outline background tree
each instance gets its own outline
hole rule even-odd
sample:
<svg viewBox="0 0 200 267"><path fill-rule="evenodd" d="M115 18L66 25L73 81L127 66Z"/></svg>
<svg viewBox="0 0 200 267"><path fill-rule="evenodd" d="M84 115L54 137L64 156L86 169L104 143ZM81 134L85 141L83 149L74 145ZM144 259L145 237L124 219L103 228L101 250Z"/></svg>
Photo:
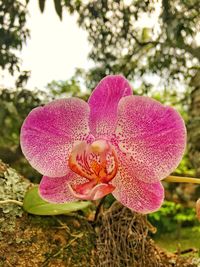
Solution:
<svg viewBox="0 0 200 267"><path fill-rule="evenodd" d="M86 102L89 97L89 95L90 91L86 89L82 88L86 85L85 84L81 76L83 72L79 73L80 72L75 72L74 76L67 80L62 80L56 81L54 80L47 84L46 88L48 92L53 98L70 97L78 97L84 99Z"/></svg>
<svg viewBox="0 0 200 267"><path fill-rule="evenodd" d="M120 1L103 0L99 1L91 1L87 4L83 4L78 8L79 16L79 24L87 30L89 34L89 40L92 44L92 49L90 56L95 62L98 70L103 69L99 73L103 75L110 73L122 73L129 79L137 79L138 77L145 82L146 75L155 74L161 76L163 85L172 85L174 81L179 81L188 84L191 78L195 75L195 70L199 68L200 54L200 47L195 38L200 29L200 16L199 12L200 6L200 2L197 0L186 1L182 0L159 0L143 1L139 0L135 1ZM153 27L141 25L145 17L150 18L154 17Z"/></svg>
<svg viewBox="0 0 200 267"><path fill-rule="evenodd" d="M191 94L191 103L189 111L190 116L190 120L188 125L189 135L189 140L188 144L189 152L190 159L193 164L194 169L195 167L196 173L199 177L200 175L200 69L196 74L191 81L191 85L192 85L194 89ZM199 192L197 193L200 193L200 189Z"/></svg>
<svg viewBox="0 0 200 267"><path fill-rule="evenodd" d="M27 28L26 24L28 12L27 7L29 1L1 0L0 1L0 58L0 68L4 69L8 69L8 70L12 75L15 71L19 71L20 67L20 60L17 54L17 51L22 49L22 46L25 42L29 36L29 31Z"/></svg>

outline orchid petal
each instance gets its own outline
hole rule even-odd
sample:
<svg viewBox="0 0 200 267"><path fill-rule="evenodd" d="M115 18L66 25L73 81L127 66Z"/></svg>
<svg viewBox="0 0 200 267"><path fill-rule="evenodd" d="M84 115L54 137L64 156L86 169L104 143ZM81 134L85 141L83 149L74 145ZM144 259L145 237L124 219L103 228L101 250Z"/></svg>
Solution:
<svg viewBox="0 0 200 267"><path fill-rule="evenodd" d="M85 200L96 200L101 198L107 195L112 192L116 188L111 184L103 183L97 184L93 187L91 187L91 182L94 182L92 181L82 185L78 185L78 186L79 191L83 191L81 192L80 193L73 189L74 188L70 185L69 184L70 190L72 195L78 199Z"/></svg>
<svg viewBox="0 0 200 267"><path fill-rule="evenodd" d="M88 103L91 109L90 118L90 128L91 132L95 137L99 137L103 136L103 137L112 135L115 131L117 119L117 107L119 102L122 97L127 96L132 94L131 88L127 80L123 76L117 75L110 75L101 80L93 92L89 99Z"/></svg>
<svg viewBox="0 0 200 267"><path fill-rule="evenodd" d="M112 183L116 188L112 193L116 199L122 203L125 206L137 212L145 214L158 210L162 204L164 197L164 189L160 181L153 183L146 183L138 179L135 174L130 172L124 165L120 165L119 170L117 176L113 179Z"/></svg>
<svg viewBox="0 0 200 267"><path fill-rule="evenodd" d="M77 140L84 140L87 136L89 132L88 122L89 114L89 107L87 103L77 98L72 98L70 99L62 99L53 101L43 107L39 107L32 110L22 125L21 134L21 145L23 153L33 167L44 175L52 177L60 177L65 175L68 170L68 160L73 144Z"/></svg>
<svg viewBox="0 0 200 267"><path fill-rule="evenodd" d="M134 96L123 97L119 103L118 110L118 121L115 144L124 154L120 161L123 161L124 157L129 163L129 168L138 177L136 178L146 182L155 182L168 176L178 165L183 155L186 144L186 131L184 122L179 113L170 107L166 107L157 101L147 97Z"/></svg>
<svg viewBox="0 0 200 267"><path fill-rule="evenodd" d="M52 177L43 176L39 186L39 192L42 198L49 202L55 203L59 203L70 202L77 200L77 198L72 195L69 187L69 183L71 184L80 183L84 183L88 180L79 176L71 171L69 171L69 172L66 176L62 177L56 177L52 178Z"/></svg>

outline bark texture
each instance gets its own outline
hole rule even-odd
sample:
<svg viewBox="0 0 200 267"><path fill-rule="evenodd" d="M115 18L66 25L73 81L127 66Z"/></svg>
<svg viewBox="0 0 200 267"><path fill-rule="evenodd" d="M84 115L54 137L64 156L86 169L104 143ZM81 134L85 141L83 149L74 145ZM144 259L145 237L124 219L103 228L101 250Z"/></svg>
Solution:
<svg viewBox="0 0 200 267"><path fill-rule="evenodd" d="M188 125L188 144L189 156L192 164L195 169L196 173L197 176L200 177L200 71L199 69L194 77L191 82L191 84L194 88L194 89L191 94L191 102L190 106L189 115L190 119Z"/></svg>

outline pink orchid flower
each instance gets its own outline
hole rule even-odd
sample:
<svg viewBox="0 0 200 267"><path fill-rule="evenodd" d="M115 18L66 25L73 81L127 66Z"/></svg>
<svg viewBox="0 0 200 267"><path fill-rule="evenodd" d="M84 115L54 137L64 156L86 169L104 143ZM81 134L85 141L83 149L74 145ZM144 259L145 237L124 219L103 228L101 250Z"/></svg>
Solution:
<svg viewBox="0 0 200 267"><path fill-rule="evenodd" d="M164 190L160 180L168 176L178 165L183 155L186 143L186 130L184 122L179 113L172 108L165 106L153 99L141 96L133 96L131 88L128 82L122 75L106 76L97 86L90 96L88 103L78 98L72 98L56 100L44 106L33 109L24 121L21 131L21 146L24 154L34 168L44 175L39 186L39 190L41 197L50 202L60 203L73 201L78 199L89 200L96 200L110 193L124 205L137 212L144 213L153 212L161 206L164 196Z"/></svg>

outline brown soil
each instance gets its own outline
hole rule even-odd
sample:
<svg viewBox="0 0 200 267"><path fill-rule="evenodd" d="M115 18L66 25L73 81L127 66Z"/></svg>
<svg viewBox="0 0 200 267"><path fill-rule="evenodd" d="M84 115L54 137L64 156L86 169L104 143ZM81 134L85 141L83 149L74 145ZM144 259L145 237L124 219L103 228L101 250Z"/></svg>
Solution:
<svg viewBox="0 0 200 267"><path fill-rule="evenodd" d="M16 267L29 267L38 266L42 267L49 266L55 267L74 266L94 266L92 258L93 258L95 239L94 240L95 235L93 229L87 222L78 220L72 217L64 217L60 216L54 217L41 217L24 214L22 217L17 219L14 232L4 232L2 235L2 239L0 242L1 253L0 258L0 266L5 267L15 266Z"/></svg>

